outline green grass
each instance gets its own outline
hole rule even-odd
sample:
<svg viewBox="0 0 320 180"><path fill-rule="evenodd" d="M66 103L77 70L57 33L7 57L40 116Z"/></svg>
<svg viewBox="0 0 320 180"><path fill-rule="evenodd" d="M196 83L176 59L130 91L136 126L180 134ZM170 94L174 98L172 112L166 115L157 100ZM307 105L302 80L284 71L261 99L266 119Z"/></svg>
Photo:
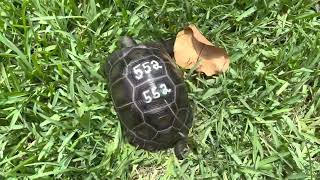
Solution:
<svg viewBox="0 0 320 180"><path fill-rule="evenodd" d="M320 179L320 21L319 6L314 0L230 1L222 1L142 0L136 1L116 0L112 1L84 0L80 1L72 0L0 0L0 175L7 178L44 179L52 178L71 179L244 179ZM120 36L127 34L137 38L141 42L173 37L189 23L196 24L206 37L228 51L231 61L231 68L226 74L216 77L208 77L195 73L185 78L189 88L189 96L195 108L194 124L190 134L196 148L184 161L178 161L170 150L165 152L151 153L131 147L122 136L118 119L113 108L110 95L106 89L106 83L99 73L100 63L106 60L107 56L117 48L117 42Z"/></svg>

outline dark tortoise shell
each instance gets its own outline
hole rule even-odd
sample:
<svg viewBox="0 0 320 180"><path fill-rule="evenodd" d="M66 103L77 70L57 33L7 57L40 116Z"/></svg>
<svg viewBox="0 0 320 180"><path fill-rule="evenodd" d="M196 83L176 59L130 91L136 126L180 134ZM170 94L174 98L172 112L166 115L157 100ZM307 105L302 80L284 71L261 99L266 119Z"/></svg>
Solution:
<svg viewBox="0 0 320 180"><path fill-rule="evenodd" d="M170 148L176 146L175 152L178 158L182 158L181 149L186 142L186 139L193 120L192 110L188 101L187 92L181 73L172 61L168 51L169 48L160 43L151 43L138 45L131 39L126 37L122 40L123 48L111 54L105 65L105 71L109 88L114 105L126 135L130 143L143 149L152 151Z"/></svg>

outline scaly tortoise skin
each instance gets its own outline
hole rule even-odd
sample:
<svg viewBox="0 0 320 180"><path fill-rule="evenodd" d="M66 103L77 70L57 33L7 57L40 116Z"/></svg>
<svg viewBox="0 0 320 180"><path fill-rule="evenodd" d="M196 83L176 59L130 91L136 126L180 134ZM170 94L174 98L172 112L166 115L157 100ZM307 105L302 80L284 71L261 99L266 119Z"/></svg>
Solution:
<svg viewBox="0 0 320 180"><path fill-rule="evenodd" d="M151 151L160 150L174 147L175 153L178 158L182 159L184 154L183 150L186 146L186 141L189 130L192 127L193 115L188 99L186 86L183 80L182 74L173 62L170 56L173 54L173 41L147 43L138 45L131 37L123 37L120 43L122 48L109 56L105 65L105 73L107 80L110 93L117 113L126 136L131 144L143 149Z"/></svg>

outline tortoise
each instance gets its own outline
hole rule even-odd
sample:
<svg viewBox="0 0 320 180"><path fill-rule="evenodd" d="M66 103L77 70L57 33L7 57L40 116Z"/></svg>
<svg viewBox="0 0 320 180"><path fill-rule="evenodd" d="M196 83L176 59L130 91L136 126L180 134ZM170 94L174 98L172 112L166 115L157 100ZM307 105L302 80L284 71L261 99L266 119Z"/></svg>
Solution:
<svg viewBox="0 0 320 180"><path fill-rule="evenodd" d="M108 57L104 65L104 71L108 86L114 106L121 123L122 128L130 144L134 145L139 149L154 151L168 149L174 147L175 156L179 159L183 159L184 157L187 145L187 137L193 121L193 113L188 98L187 89L182 76L182 72L177 68L172 59L174 41L170 40L137 44L133 38L125 36L120 39L120 45L121 49L114 52Z"/></svg>

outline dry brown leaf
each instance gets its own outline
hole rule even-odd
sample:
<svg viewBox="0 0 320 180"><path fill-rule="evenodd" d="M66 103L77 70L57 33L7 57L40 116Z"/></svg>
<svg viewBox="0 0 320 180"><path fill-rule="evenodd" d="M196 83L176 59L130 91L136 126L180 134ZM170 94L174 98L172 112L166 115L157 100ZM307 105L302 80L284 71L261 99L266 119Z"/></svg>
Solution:
<svg viewBox="0 0 320 180"><path fill-rule="evenodd" d="M187 69L191 69L200 59L200 61L196 68L197 71L205 73L207 76L211 76L217 74L225 72L229 66L229 57L224 49L215 47L210 41L208 41L194 25L190 25L182 31L180 31L177 35L174 46L174 56L177 64L181 67Z"/></svg>

